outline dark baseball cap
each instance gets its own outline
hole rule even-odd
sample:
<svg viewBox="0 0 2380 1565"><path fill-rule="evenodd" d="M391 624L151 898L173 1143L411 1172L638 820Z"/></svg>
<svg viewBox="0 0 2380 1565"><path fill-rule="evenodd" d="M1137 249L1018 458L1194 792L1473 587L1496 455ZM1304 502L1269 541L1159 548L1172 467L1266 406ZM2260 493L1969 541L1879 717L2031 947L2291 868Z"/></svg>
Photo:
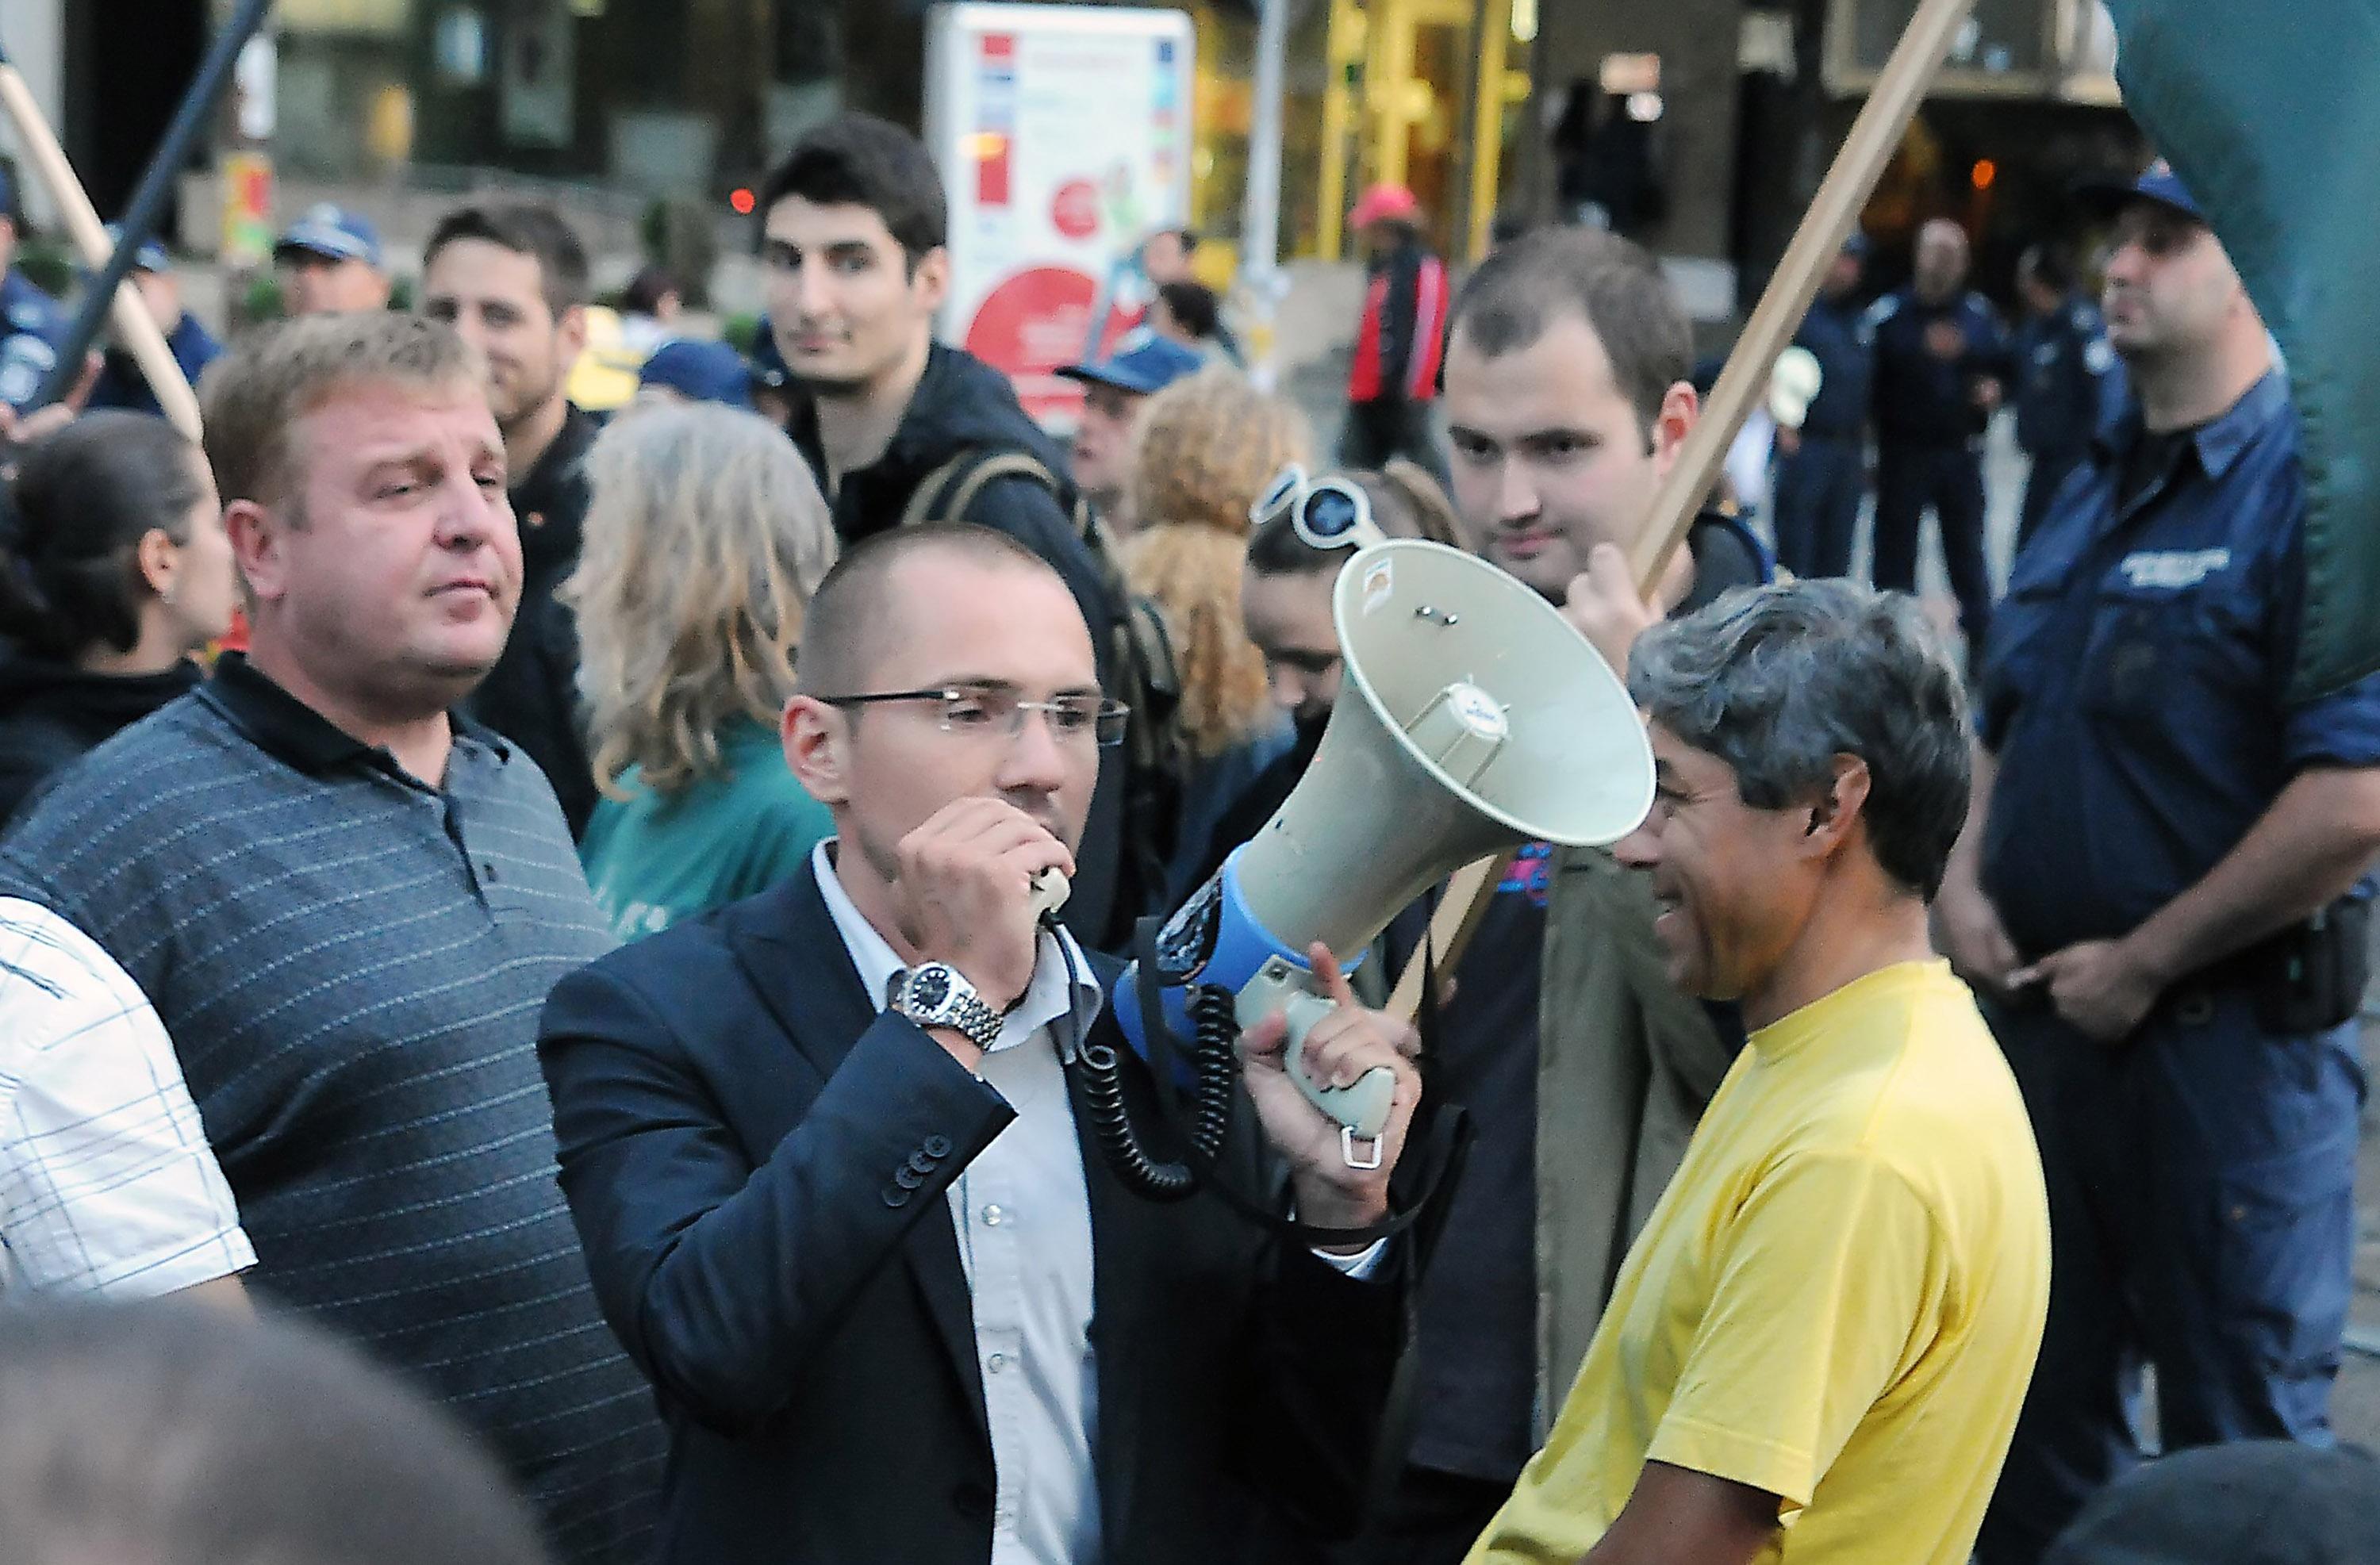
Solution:
<svg viewBox="0 0 2380 1565"><path fill-rule="evenodd" d="M647 358L639 372L638 385L668 388L691 400L714 402L740 407L749 406L751 373L741 356L727 343L678 337L662 343Z"/></svg>
<svg viewBox="0 0 2380 1565"><path fill-rule="evenodd" d="M2076 200L2098 216L2111 217L2136 201L2146 200L2168 208L2203 224L2207 221L2195 199L2165 159L2159 158L2131 181L2102 179L2083 182L2073 188Z"/></svg>
<svg viewBox="0 0 2380 1565"><path fill-rule="evenodd" d="M367 218L334 204L322 203L309 209L275 241L274 257L282 260L294 251L317 255L333 261L359 260L378 270L384 265L378 231Z"/></svg>
<svg viewBox="0 0 2380 1565"><path fill-rule="evenodd" d="M1105 385L1145 396L1200 370L1206 361L1195 351L1142 327L1126 335L1109 357L1061 369L1056 373L1082 382Z"/></svg>
<svg viewBox="0 0 2380 1565"><path fill-rule="evenodd" d="M758 385L779 391L790 385L792 377L776 342L770 320L764 313L758 319L749 358L749 370L752 381Z"/></svg>
<svg viewBox="0 0 2380 1565"><path fill-rule="evenodd" d="M2368 1565L2380 1560L2380 1461L2360 1448L2318 1449L2286 1441L2265 1440L2192 1450L2155 1461L2099 1492L2043 1558L2042 1565Z"/></svg>

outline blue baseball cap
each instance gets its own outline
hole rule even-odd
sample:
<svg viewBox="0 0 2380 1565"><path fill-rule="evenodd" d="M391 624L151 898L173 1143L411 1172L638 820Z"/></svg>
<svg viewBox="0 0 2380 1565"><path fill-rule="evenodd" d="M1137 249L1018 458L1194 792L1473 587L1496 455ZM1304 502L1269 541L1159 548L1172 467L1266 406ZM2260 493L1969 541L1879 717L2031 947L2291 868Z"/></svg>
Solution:
<svg viewBox="0 0 2380 1565"><path fill-rule="evenodd" d="M1057 373L1084 382L1102 384L1137 394L1148 395L1202 369L1205 361L1198 353L1143 327L1126 335L1108 358L1060 369Z"/></svg>
<svg viewBox="0 0 2380 1565"><path fill-rule="evenodd" d="M377 270L384 266L380 240L374 224L358 214L334 204L322 203L309 209L275 241L274 259L284 259L290 251L301 251L334 261L359 260Z"/></svg>
<svg viewBox="0 0 2380 1565"><path fill-rule="evenodd" d="M2109 218L2135 201L2147 200L2165 207L2200 224L2208 221L2196 200L2165 158L2159 157L2133 180L2093 180L2078 185L2073 192L2077 200L2096 215Z"/></svg>
<svg viewBox="0 0 2380 1565"><path fill-rule="evenodd" d="M777 345L769 318L764 314L759 318L754 336L749 366L751 376L758 383L775 389L783 389L791 383L791 374Z"/></svg>
<svg viewBox="0 0 2380 1565"><path fill-rule="evenodd" d="M133 269L162 274L171 269L171 258L162 243L153 237L143 243L134 254ZM111 223L105 225L104 232L112 249L121 243L122 234L120 224ZM95 274L97 268L85 267L81 269L86 275Z"/></svg>
<svg viewBox="0 0 2380 1565"><path fill-rule="evenodd" d="M749 407L750 370L732 346L722 342L678 338L663 342L648 357L639 372L638 385L666 388L692 400L714 402L740 407Z"/></svg>

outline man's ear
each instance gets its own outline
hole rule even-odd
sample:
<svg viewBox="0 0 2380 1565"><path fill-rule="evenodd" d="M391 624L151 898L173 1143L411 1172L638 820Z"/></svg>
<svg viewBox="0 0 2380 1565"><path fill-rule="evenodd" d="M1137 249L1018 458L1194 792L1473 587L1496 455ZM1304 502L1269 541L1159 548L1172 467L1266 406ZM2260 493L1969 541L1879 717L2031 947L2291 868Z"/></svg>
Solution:
<svg viewBox="0 0 2380 1565"><path fill-rule="evenodd" d="M781 717L781 741L787 766L808 794L830 808L848 803L852 795L849 755L851 726L848 714L811 697L797 694L788 700Z"/></svg>
<svg viewBox="0 0 2380 1565"><path fill-rule="evenodd" d="M556 327L557 345L556 355L558 369L565 375L576 363L585 347L588 335L588 317L585 306L573 306L564 312Z"/></svg>
<svg viewBox="0 0 2380 1565"><path fill-rule="evenodd" d="M949 253L945 248L937 247L917 259L913 269L911 285L915 300L929 314L938 313L946 300L949 292L951 267Z"/></svg>
<svg viewBox="0 0 2380 1565"><path fill-rule="evenodd" d="M1676 462L1702 411L1698 394L1690 382L1682 382L1671 384L1665 394L1652 428L1653 454L1657 473L1665 479Z"/></svg>
<svg viewBox="0 0 2380 1565"><path fill-rule="evenodd" d="M259 604L275 601L287 590L289 524L271 509L252 500L231 501L225 508L223 521L234 552L236 563L252 598Z"/></svg>
<svg viewBox="0 0 2380 1565"><path fill-rule="evenodd" d="M1809 806L1809 819L1803 848L1805 855L1830 856L1864 826L1864 807L1869 796L1872 779L1866 761L1851 754L1837 754L1831 763L1828 781L1823 792Z"/></svg>

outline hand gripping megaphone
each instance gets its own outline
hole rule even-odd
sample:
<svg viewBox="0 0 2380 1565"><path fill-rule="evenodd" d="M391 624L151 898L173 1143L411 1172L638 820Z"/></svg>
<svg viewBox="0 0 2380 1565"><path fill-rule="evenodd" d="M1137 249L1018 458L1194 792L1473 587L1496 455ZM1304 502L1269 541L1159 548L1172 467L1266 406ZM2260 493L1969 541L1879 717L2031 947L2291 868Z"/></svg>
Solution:
<svg viewBox="0 0 2380 1565"><path fill-rule="evenodd" d="M1398 540L1368 547L1349 560L1334 586L1333 613L1344 670L1342 693L1307 773L1273 819L1148 940L1121 981L1114 1009L1125 1038L1145 1059L1152 1056L1148 998L1155 996L1170 1037L1199 1031L1192 1065L1215 1053L1207 1037L1229 996L1230 1019L1242 1030L1278 1012L1291 1021L1290 1071L1307 1098L1342 1127L1342 1155L1360 1168L1390 1119L1394 1075L1383 1067L1340 1089L1308 1080L1301 1058L1304 1034L1331 1008L1316 991L1305 952L1318 940L1350 968L1392 916L1458 867L1533 840L1569 845L1609 845L1636 828L1652 803L1653 762L1643 725L1621 681L1584 637L1538 594L1494 566L1451 547ZM1217 1095L1192 1084L1203 1115ZM1220 1112L1205 1117L1220 1141Z"/></svg>

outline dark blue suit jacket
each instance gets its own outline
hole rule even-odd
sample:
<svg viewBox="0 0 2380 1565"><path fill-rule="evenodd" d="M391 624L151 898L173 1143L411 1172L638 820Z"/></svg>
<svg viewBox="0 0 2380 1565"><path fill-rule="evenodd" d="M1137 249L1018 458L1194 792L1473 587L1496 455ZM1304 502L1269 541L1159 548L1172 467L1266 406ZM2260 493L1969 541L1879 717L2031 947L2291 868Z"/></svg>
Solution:
<svg viewBox="0 0 2380 1565"><path fill-rule="evenodd" d="M624 948L559 984L545 1008L539 1049L554 1100L562 1179L606 1317L656 1387L674 1435L660 1559L689 1565L844 1565L871 1560L951 1565L990 1559L995 1476L970 1311L945 1187L1014 1116L998 1096L905 1019L874 1013L808 867L771 892ZM1122 1188L1093 1145L1078 1088L1075 1102L1091 1209L1099 1400L1096 1460L1107 1560L1132 1565L1238 1560L1283 1532L1349 1532L1404 1326L1404 1282L1394 1253L1378 1280L1359 1283L1232 1214L1210 1195L1159 1207ZM1225 1155L1245 1189L1266 1179L1245 1103ZM1112 993L1115 964L1092 958ZM1146 1074L1126 1080L1146 1106Z"/></svg>

